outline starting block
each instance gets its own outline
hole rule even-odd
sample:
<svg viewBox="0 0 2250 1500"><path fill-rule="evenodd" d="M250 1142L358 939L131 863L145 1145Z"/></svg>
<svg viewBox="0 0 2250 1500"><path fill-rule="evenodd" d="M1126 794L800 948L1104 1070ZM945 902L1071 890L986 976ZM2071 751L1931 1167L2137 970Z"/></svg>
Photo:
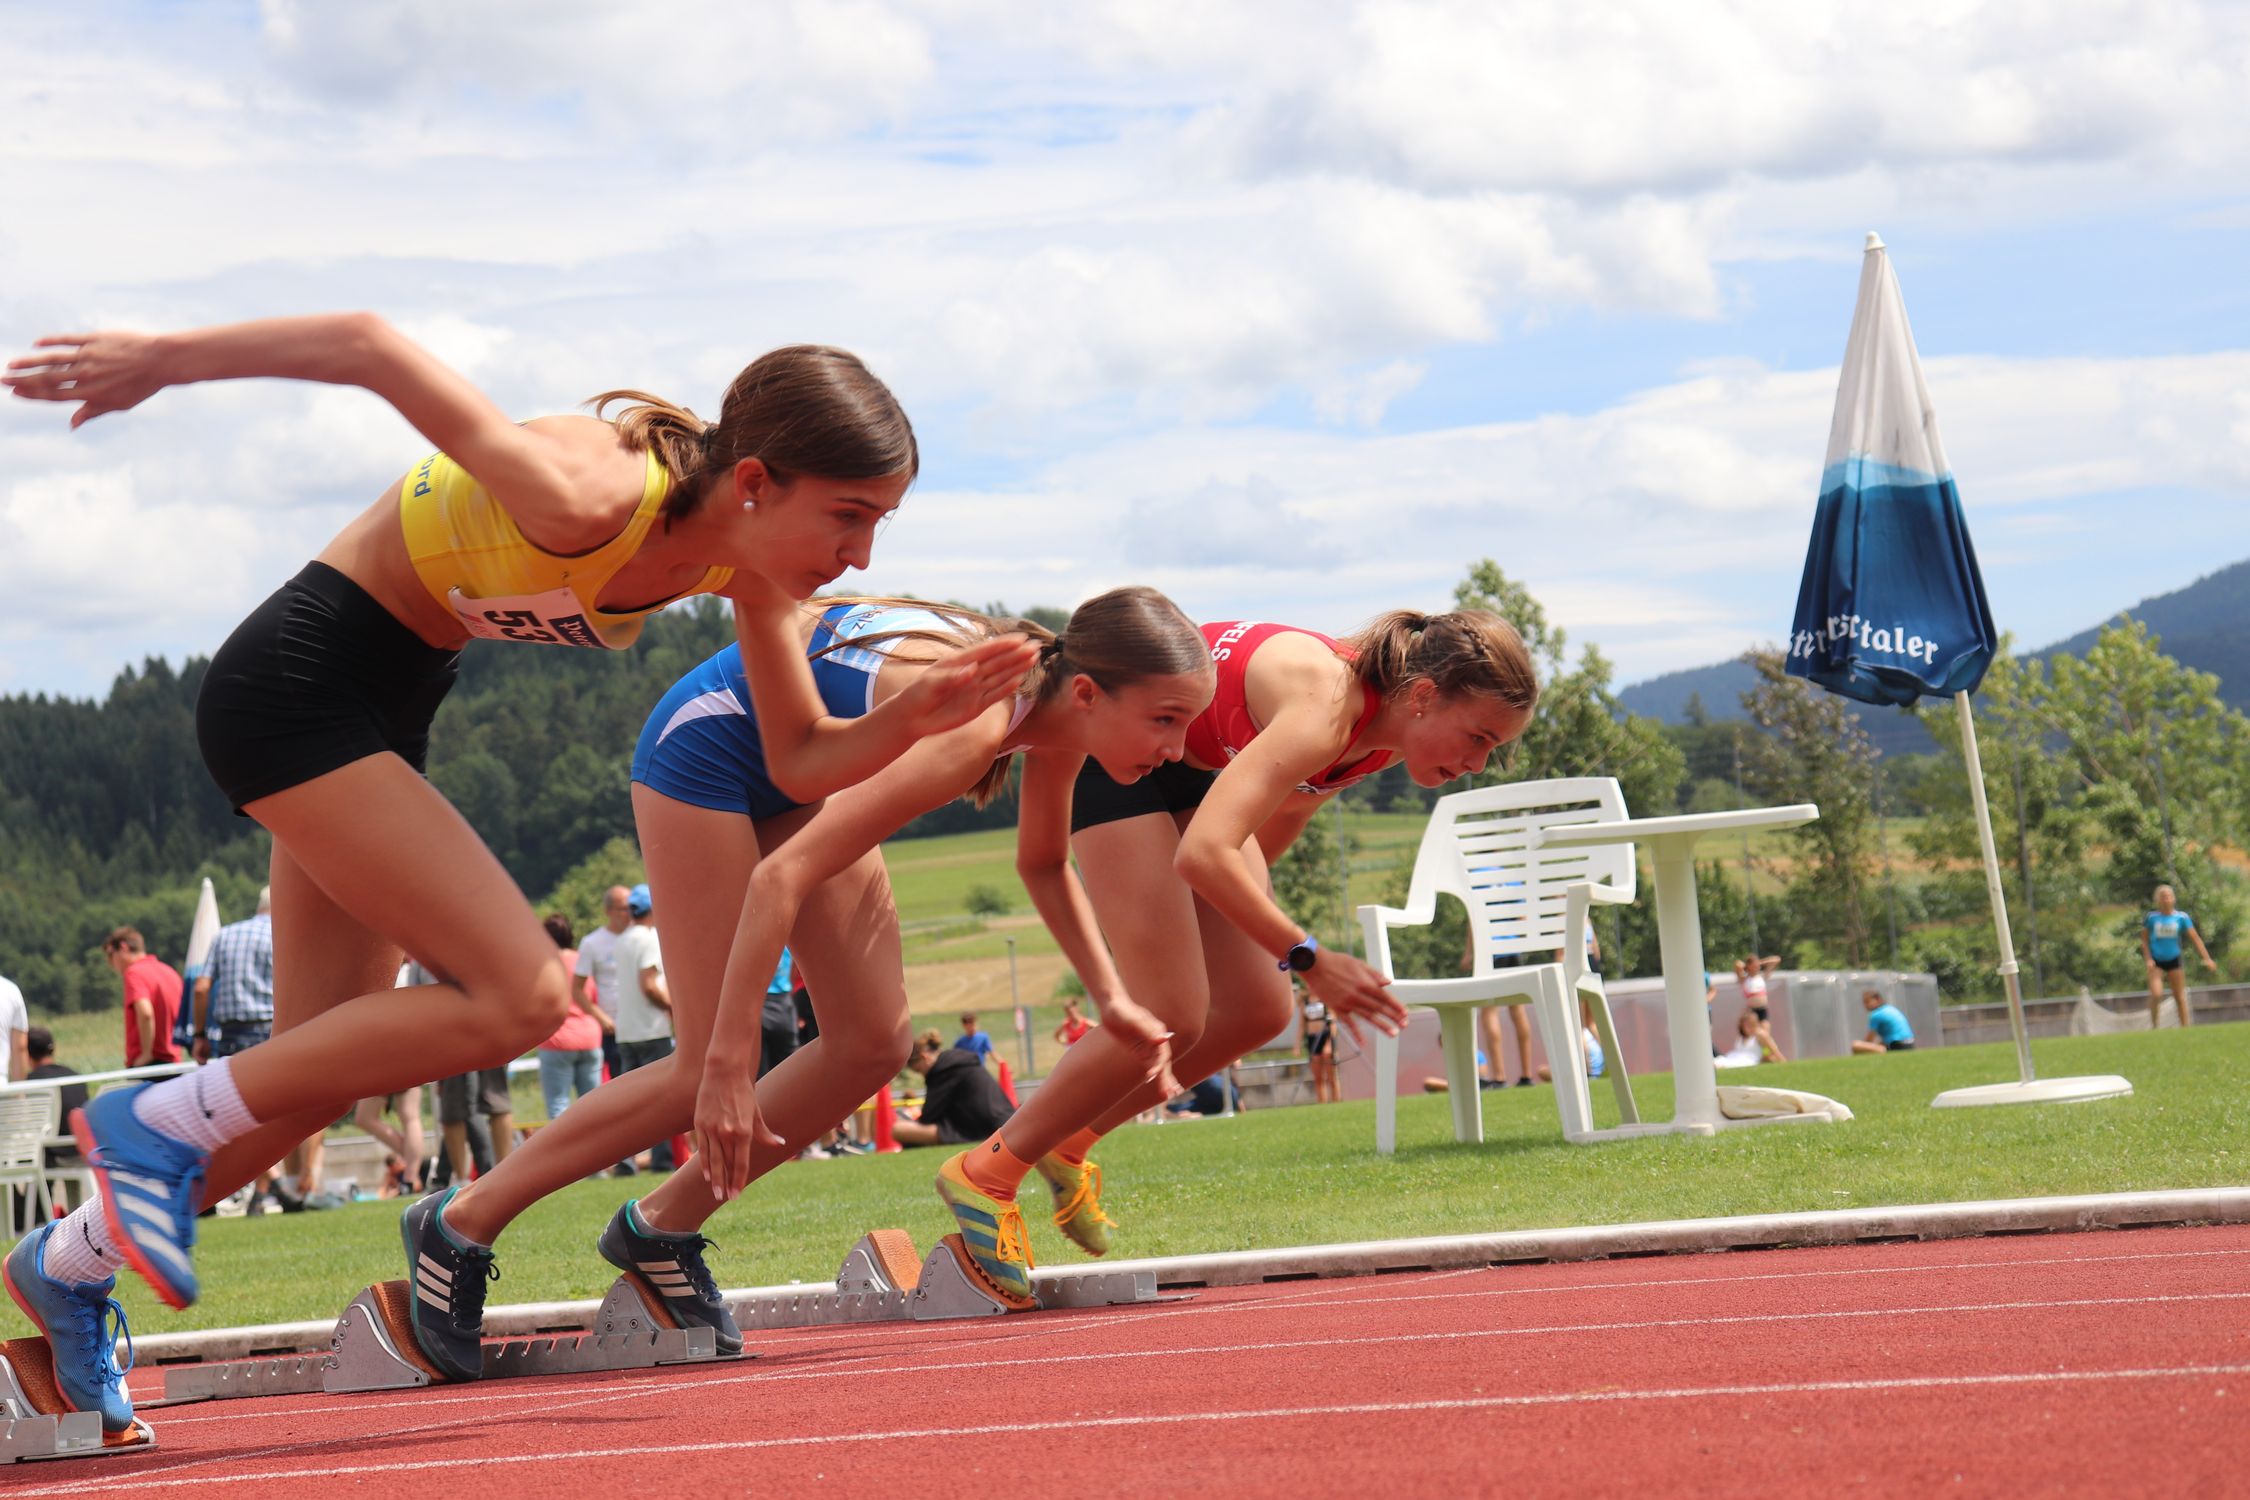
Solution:
<svg viewBox="0 0 2250 1500"><path fill-rule="evenodd" d="M612 1372L718 1360L715 1332L706 1328L678 1328L648 1304L630 1278L620 1276L600 1305L590 1330L584 1334L522 1338L483 1344L482 1378L518 1376ZM410 1287L403 1280L374 1284L355 1298L338 1321L320 1389L335 1394L416 1388L442 1382L413 1341L409 1311Z"/></svg>
<svg viewBox="0 0 2250 1500"><path fill-rule="evenodd" d="M0 1341L0 1464L70 1458L83 1458L151 1450L157 1445L154 1433L147 1423L136 1418L133 1428L112 1438L105 1438L99 1413L68 1411L53 1381L51 1353L44 1337Z"/></svg>
<svg viewBox="0 0 2250 1500"><path fill-rule="evenodd" d="M409 1319L410 1287L402 1280L370 1285L347 1306L337 1323L327 1355L303 1355L183 1367L166 1371L165 1395L161 1405L268 1395L353 1393L418 1388L444 1382L415 1345ZM721 1360L712 1329L675 1327L660 1309L652 1307L630 1277L619 1277L599 1306L587 1333L487 1341L482 1348L483 1378L624 1371Z"/></svg>
<svg viewBox="0 0 2250 1500"><path fill-rule="evenodd" d="M924 1263L909 1306L910 1315L918 1321L993 1316L1022 1311L1116 1306L1184 1299L1159 1297L1154 1271L1112 1271L1090 1270L1034 1276L1032 1300L1016 1299L992 1284L969 1256L959 1234L946 1235Z"/></svg>

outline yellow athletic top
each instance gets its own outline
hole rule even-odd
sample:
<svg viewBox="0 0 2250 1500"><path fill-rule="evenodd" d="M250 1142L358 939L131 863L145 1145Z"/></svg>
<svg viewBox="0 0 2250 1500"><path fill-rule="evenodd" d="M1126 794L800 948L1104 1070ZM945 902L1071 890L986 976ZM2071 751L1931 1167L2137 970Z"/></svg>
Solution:
<svg viewBox="0 0 2250 1500"><path fill-rule="evenodd" d="M652 450L647 454L643 498L623 530L608 542L583 554L559 555L546 552L525 538L513 518L476 480L447 455L435 452L410 471L401 485L400 517L410 560L428 590L473 637L621 650L634 644L646 616L680 598L717 591L730 581L733 569L712 566L697 584L669 598L621 614L600 610L593 604L609 581L636 554L671 488L671 477Z"/></svg>

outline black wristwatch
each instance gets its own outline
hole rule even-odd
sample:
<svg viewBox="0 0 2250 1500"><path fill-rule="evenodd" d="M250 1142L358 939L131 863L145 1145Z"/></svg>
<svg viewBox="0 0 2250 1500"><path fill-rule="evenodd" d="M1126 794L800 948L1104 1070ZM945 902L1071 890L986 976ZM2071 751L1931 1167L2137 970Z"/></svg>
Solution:
<svg viewBox="0 0 2250 1500"><path fill-rule="evenodd" d="M1319 945L1316 937L1308 934L1290 949L1286 958L1277 964L1277 968L1286 972L1305 973L1313 968L1319 954Z"/></svg>

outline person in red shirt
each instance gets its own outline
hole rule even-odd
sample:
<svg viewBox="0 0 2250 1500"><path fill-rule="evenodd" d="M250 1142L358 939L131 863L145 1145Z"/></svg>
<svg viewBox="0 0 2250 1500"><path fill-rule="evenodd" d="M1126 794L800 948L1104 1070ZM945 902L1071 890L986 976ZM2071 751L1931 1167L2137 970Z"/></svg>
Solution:
<svg viewBox="0 0 2250 1500"><path fill-rule="evenodd" d="M180 1058L172 1037L183 991L182 976L169 965L147 952L143 934L130 926L115 928L104 942L105 958L123 982L126 1066L135 1067L178 1062Z"/></svg>

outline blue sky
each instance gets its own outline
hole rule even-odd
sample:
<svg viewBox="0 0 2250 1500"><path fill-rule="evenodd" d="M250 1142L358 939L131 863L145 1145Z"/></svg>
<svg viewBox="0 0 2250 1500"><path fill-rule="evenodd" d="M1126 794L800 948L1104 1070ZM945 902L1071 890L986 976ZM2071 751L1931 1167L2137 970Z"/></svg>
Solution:
<svg viewBox="0 0 2250 1500"><path fill-rule="evenodd" d="M1387 606L1441 606L1468 562L1493 555L1628 680L1716 659L1787 630L1866 229L1889 241L2002 627L2038 644L2250 552L2250 111L2250 16L2239 6L1896 4L1847 16L1778 3L1516 7L1395 0L1316 8L1267 4L679 0L656 33L622 5L408 0L343 7L270 0L236 7L13 7L1 104L0 340L86 325L163 328L341 306L379 309L527 416L628 384L708 408L737 367L771 345L810 338L857 348L899 389L925 438L926 472L864 582L938 596L1065 605L1117 582L1153 582L1201 617L1257 616L1340 630ZM52 407L0 406L0 691L98 694L124 662L211 651L235 621L422 452L421 439L369 396L260 382L176 391L71 437Z"/></svg>

